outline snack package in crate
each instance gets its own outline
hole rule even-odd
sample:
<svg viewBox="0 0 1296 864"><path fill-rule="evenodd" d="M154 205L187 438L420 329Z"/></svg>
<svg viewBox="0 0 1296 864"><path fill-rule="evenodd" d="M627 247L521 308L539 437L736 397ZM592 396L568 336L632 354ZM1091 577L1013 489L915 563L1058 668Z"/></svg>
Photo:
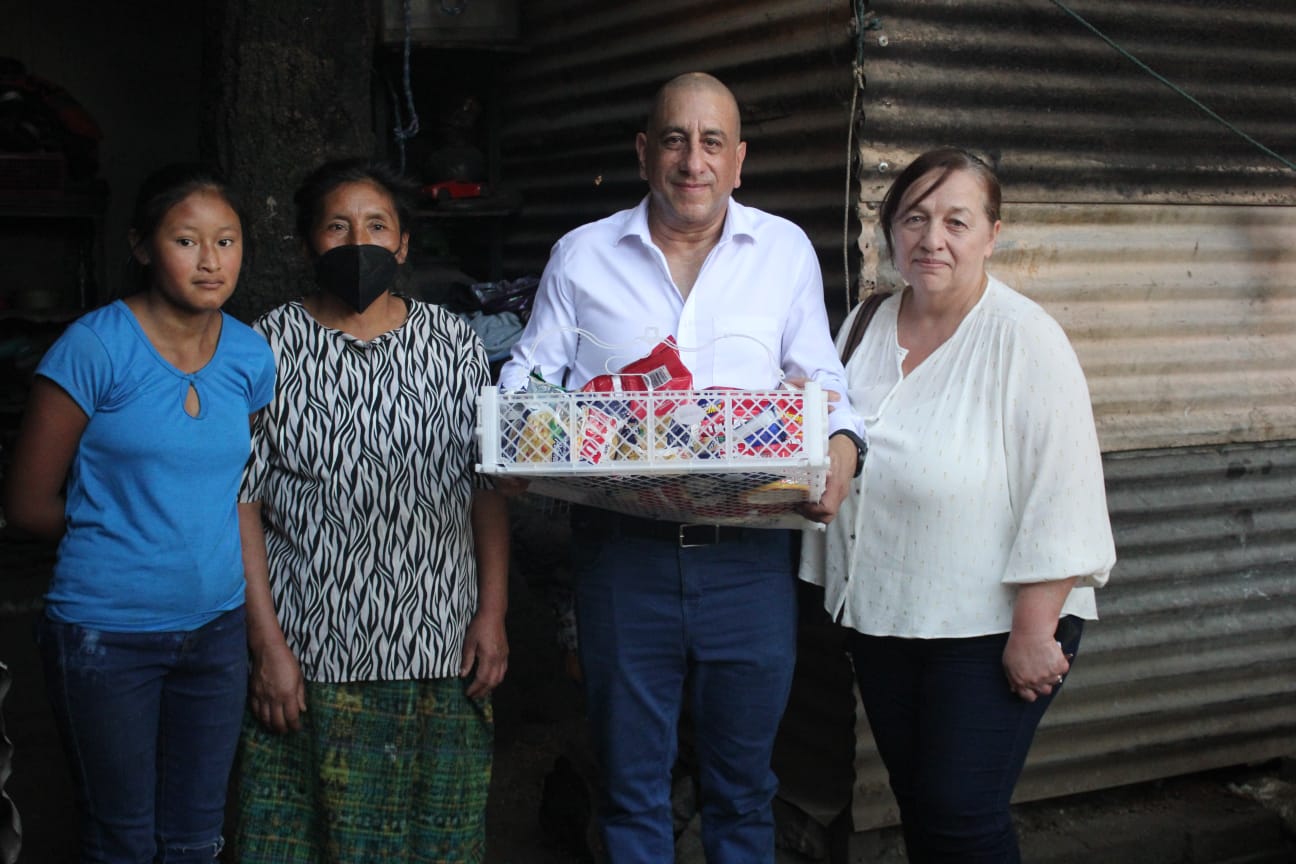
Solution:
<svg viewBox="0 0 1296 864"><path fill-rule="evenodd" d="M477 404L482 473L529 479L531 492L638 516L674 521L771 527L801 527L808 524L794 509L798 503L819 499L827 477L827 406L822 389L812 382L803 390L745 391L732 389L662 390L620 386L568 392L550 386L523 392L504 392L494 387L485 387Z"/></svg>

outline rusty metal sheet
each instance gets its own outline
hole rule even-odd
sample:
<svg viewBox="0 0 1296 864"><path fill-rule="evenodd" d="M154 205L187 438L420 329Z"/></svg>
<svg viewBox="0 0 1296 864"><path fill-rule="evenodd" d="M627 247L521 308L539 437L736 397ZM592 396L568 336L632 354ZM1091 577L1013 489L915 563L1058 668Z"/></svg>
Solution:
<svg viewBox="0 0 1296 864"><path fill-rule="evenodd" d="M989 270L1045 307L1067 330L1088 378L1101 445L1107 451L1296 438L1296 212L1296 207L1095 204L1006 204L1000 238ZM865 274L873 273L883 287L894 289L900 280L884 254L874 209L865 207L863 241Z"/></svg>

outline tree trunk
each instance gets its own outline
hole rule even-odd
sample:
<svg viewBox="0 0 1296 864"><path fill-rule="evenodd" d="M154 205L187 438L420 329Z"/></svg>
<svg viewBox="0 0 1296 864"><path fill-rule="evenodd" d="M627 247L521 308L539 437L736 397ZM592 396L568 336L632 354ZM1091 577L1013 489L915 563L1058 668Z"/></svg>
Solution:
<svg viewBox="0 0 1296 864"><path fill-rule="evenodd" d="M201 153L223 169L244 197L247 212L245 259L239 285L226 310L245 320L302 293L306 274L301 239L294 236L292 194L304 175L326 160L349 156L372 157L375 153L372 86L376 4L351 0L232 0L205 4L204 89Z"/></svg>

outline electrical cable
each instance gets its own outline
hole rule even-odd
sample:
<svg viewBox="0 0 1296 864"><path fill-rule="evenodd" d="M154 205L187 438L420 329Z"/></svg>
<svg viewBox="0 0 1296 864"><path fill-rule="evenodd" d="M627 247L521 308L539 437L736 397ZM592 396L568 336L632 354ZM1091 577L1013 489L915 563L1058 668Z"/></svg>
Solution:
<svg viewBox="0 0 1296 864"><path fill-rule="evenodd" d="M852 209L853 174L852 169L855 163L854 142L854 133L860 93L866 84L863 69L864 47L864 32L868 29L875 29L879 23L875 19L869 20L870 13L866 8L868 0L852 0L856 39L856 53L852 65L853 88L850 112L848 118L848 127L843 216L843 237L842 246L844 277L845 311L848 315L852 307L852 287L849 246Z"/></svg>
<svg viewBox="0 0 1296 864"><path fill-rule="evenodd" d="M393 133L399 151L399 171L404 174L406 166L405 142L419 134L419 121L413 98L411 80L412 12L411 8L412 0L403 0L404 34L403 75L403 88L410 119L408 125L402 123L399 100L393 93L393 100L396 123Z"/></svg>
<svg viewBox="0 0 1296 864"><path fill-rule="evenodd" d="M1060 0L1050 0L1053 4L1079 22L1124 57L1163 84L1184 98L1212 119L1216 121L1267 155L1277 160L1290 169L1296 170L1296 164L1266 146L1218 114L1199 100L1136 57Z"/></svg>

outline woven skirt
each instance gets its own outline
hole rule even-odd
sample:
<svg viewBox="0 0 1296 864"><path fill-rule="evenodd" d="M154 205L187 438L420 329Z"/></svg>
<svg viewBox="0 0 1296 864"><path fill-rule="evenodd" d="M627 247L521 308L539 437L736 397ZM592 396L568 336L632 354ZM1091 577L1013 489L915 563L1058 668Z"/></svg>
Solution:
<svg viewBox="0 0 1296 864"><path fill-rule="evenodd" d="M476 702L465 696L465 683L457 678L436 680L326 684L307 682L307 706L301 731L278 736L267 731L249 715L245 716L236 776L239 812L234 830L234 862L241 864L442 864L482 861L485 848L485 811L491 771L493 724L490 701Z"/></svg>

